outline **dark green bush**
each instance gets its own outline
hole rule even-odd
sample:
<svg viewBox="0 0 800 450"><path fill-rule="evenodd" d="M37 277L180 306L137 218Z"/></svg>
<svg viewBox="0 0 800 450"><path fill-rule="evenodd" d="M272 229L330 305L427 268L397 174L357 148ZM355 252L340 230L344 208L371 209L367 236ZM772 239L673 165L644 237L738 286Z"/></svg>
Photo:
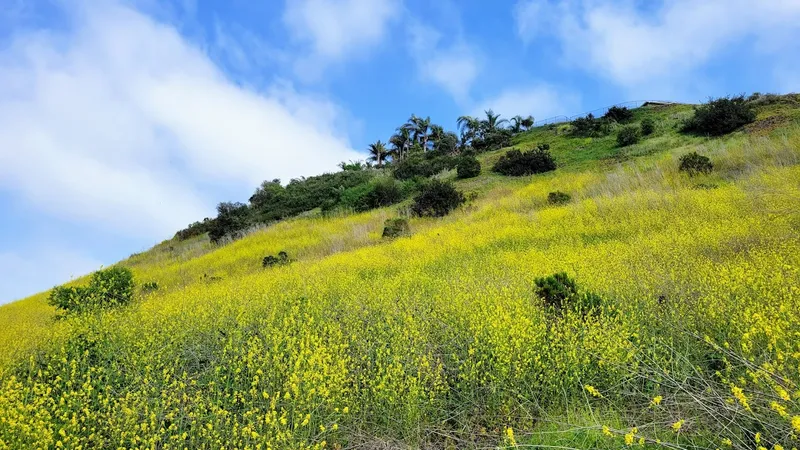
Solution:
<svg viewBox="0 0 800 450"><path fill-rule="evenodd" d="M227 236L235 239L241 237L245 230L253 224L251 211L248 206L242 203L223 202L218 205L217 210L218 214L215 220L213 220L209 230L209 237L212 243L218 243L223 237Z"/></svg>
<svg viewBox="0 0 800 450"><path fill-rule="evenodd" d="M613 120L619 123L625 123L633 119L633 112L626 107L611 106L603 116L603 119Z"/></svg>
<svg viewBox="0 0 800 450"><path fill-rule="evenodd" d="M652 134L655 130L655 123L653 119L651 118L646 118L642 120L641 125L641 131L642 135L647 136Z"/></svg>
<svg viewBox="0 0 800 450"><path fill-rule="evenodd" d="M394 165L393 174L394 177L401 180L407 180L415 178L428 178L445 170L449 170L455 168L459 159L448 155L437 155L432 152L430 154L414 153L405 158Z"/></svg>
<svg viewBox="0 0 800 450"><path fill-rule="evenodd" d="M580 312L584 313L599 309L602 305L603 301L599 295L589 292L580 293L578 288L577 283L565 273L561 272L535 280L536 294L544 301L546 305L558 311L560 311L568 307Z"/></svg>
<svg viewBox="0 0 800 450"><path fill-rule="evenodd" d="M693 117L684 123L683 130L687 132L705 135L717 136L729 133L744 125L753 122L756 118L756 114L751 105L741 96L735 97L724 97L716 99L711 99L706 103L696 108Z"/></svg>
<svg viewBox="0 0 800 450"><path fill-rule="evenodd" d="M202 221L195 222L191 224L185 229L179 231L175 234L175 238L179 240L184 240L207 233L213 225L213 219L206 218Z"/></svg>
<svg viewBox="0 0 800 450"><path fill-rule="evenodd" d="M134 286L133 275L129 268L122 267L114 267L98 271L93 274L87 287L57 287L52 290L49 297L49 304L67 313L88 311L103 308L109 308L124 305L132 301Z"/></svg>
<svg viewBox="0 0 800 450"><path fill-rule="evenodd" d="M618 146L623 147L635 144L639 142L641 138L641 134L640 127L633 125L629 125L620 129L617 135L617 142Z"/></svg>
<svg viewBox="0 0 800 450"><path fill-rule="evenodd" d="M480 162L474 157L465 156L460 159L457 166L457 176L459 179L463 179L476 177L480 174L481 168Z"/></svg>
<svg viewBox="0 0 800 450"><path fill-rule="evenodd" d="M522 152L518 150L510 150L495 163L492 170L501 174L511 176L520 176L548 172L556 169L556 165L550 153L548 144L539 144L536 148L526 152Z"/></svg>
<svg viewBox="0 0 800 450"><path fill-rule="evenodd" d="M414 198L414 202L411 208L412 212L417 216L430 217L443 217L466 201L463 193L459 191L450 183L434 179L424 185L420 193Z"/></svg>
<svg viewBox="0 0 800 450"><path fill-rule="evenodd" d="M383 178L345 190L341 194L339 199L323 206L323 210L329 210L338 207L350 208L357 212L362 212L377 208L389 206L399 202L408 196L413 188L409 183L402 183L396 180L392 179Z"/></svg>
<svg viewBox="0 0 800 450"><path fill-rule="evenodd" d="M560 205L568 203L571 199L571 195L558 191L548 193L548 203L552 205Z"/></svg>
<svg viewBox="0 0 800 450"><path fill-rule="evenodd" d="M612 129L610 121L606 119L597 119L590 112L586 117L574 119L571 123L571 127L570 134L579 137L600 137L608 135Z"/></svg>
<svg viewBox="0 0 800 450"><path fill-rule="evenodd" d="M147 294L155 291L159 289L159 287L158 283L154 281L149 281L151 282L142 283L141 288L142 293Z"/></svg>
<svg viewBox="0 0 800 450"><path fill-rule="evenodd" d="M679 170L687 172L691 176L693 176L702 173L710 173L713 169L713 165L708 157L699 154L695 152L691 152L680 157L680 163Z"/></svg>
<svg viewBox="0 0 800 450"><path fill-rule="evenodd" d="M383 238L393 238L410 234L410 228L409 224L407 220L403 218L392 218L388 219L384 222L384 227L382 235Z"/></svg>
<svg viewBox="0 0 800 450"><path fill-rule="evenodd" d="M513 131L512 130L500 128L492 132L486 133L484 136L473 139L472 146L477 152L482 152L500 149L506 147L510 147L512 144Z"/></svg>
<svg viewBox="0 0 800 450"><path fill-rule="evenodd" d="M289 264L291 261L288 255L285 251L280 251L277 256L269 255L262 259L262 267L266 268L271 267Z"/></svg>

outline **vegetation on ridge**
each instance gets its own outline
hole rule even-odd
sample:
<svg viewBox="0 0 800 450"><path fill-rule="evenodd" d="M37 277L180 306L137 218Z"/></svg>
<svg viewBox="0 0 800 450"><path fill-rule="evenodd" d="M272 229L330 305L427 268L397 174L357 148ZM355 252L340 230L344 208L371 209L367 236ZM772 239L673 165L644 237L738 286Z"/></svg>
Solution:
<svg viewBox="0 0 800 450"><path fill-rule="evenodd" d="M800 443L800 216L800 109L795 96L747 98L757 121L719 139L680 130L695 108L688 105L634 108L628 126L653 119L656 129L633 146L617 146L618 122L605 121L610 133L592 137L576 136L570 124L531 128L510 138L521 152L546 143L558 170L515 178L486 170L476 177L460 179L452 168L434 174L433 184L448 185L473 200L440 218L410 216L410 198L430 184L421 180L397 181L390 157L381 170L351 163L347 171L370 173L368 181L414 187L400 203L354 214L338 214L335 207L300 217L292 216L221 246L202 234L165 242L114 266L128 268L137 282L157 283L158 290L135 292L125 308L103 308L53 321L54 310L46 305L47 293L0 308L0 448L471 448L539 446L549 448L794 448ZM304 204L302 182L294 187L270 185L261 200L289 212ZM429 149L416 156L410 145L403 158L440 159L421 130L432 125L419 117L404 133ZM712 171L683 172L680 158L695 151L713 164ZM308 185L328 199L340 199L359 183L329 196L335 173ZM473 152L482 167L493 167L511 148ZM265 254L281 261L280 251L293 263L262 267ZM400 230L394 239L383 239L383 230L390 225Z"/></svg>

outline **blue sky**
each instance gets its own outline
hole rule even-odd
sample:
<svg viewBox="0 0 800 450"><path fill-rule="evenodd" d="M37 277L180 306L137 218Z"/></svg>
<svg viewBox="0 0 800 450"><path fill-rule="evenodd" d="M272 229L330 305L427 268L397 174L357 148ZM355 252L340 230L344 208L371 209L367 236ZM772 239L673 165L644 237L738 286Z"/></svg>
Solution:
<svg viewBox="0 0 800 450"><path fill-rule="evenodd" d="M800 86L800 0L673 0L669 1L597 0L439 1L401 0L170 0L4 0L0 15L0 304L33 294L146 249L193 221L212 214L219 200L246 200L261 180L311 175L335 169L339 161L363 158L366 144L387 137L412 114L426 115L452 130L457 116L492 108L506 117L531 114L539 120L562 113L570 115L629 100L654 99L694 102L717 96L747 92L797 92Z"/></svg>

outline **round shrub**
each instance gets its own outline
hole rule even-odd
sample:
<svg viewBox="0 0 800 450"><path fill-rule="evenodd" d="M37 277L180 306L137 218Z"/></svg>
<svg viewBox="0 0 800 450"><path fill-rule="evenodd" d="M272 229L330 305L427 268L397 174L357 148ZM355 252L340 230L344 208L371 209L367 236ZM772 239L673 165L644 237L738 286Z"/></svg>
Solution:
<svg viewBox="0 0 800 450"><path fill-rule="evenodd" d="M457 178L462 179L477 177L480 174L481 166L479 162L476 158L472 157L462 157L459 162L457 166Z"/></svg>
<svg viewBox="0 0 800 450"><path fill-rule="evenodd" d="M548 144L539 144L536 148L526 152L522 152L518 150L510 150L494 164L493 171L510 176L521 176L547 172L556 169L556 164L550 153Z"/></svg>
<svg viewBox="0 0 800 450"><path fill-rule="evenodd" d="M756 118L756 114L751 105L741 96L735 97L725 97L711 100L707 103L697 107L693 117L684 123L683 131L707 135L717 136L729 133L744 125L753 122Z"/></svg>
<svg viewBox="0 0 800 450"><path fill-rule="evenodd" d="M630 121L633 117L633 111L632 111L626 107L613 106L607 110L603 117L605 119L609 119L615 121L619 123L624 123Z"/></svg>
<svg viewBox="0 0 800 450"><path fill-rule="evenodd" d="M618 146L623 147L635 144L639 142L641 138L641 133L640 128L633 125L629 125L624 127L620 129L617 135L617 142Z"/></svg>
<svg viewBox="0 0 800 450"><path fill-rule="evenodd" d="M414 202L411 209L414 214L421 217L443 217L466 201L462 192L458 191L451 183L443 182L439 180L432 180L424 186L419 194L414 198Z"/></svg>
<svg viewBox="0 0 800 450"><path fill-rule="evenodd" d="M703 173L710 173L713 169L713 165L708 157L700 155L696 152L691 152L680 157L680 163L679 170L686 172L691 176Z"/></svg>
<svg viewBox="0 0 800 450"><path fill-rule="evenodd" d="M560 205L568 203L571 199L571 195L558 191L548 193L548 203L552 205Z"/></svg>
<svg viewBox="0 0 800 450"><path fill-rule="evenodd" d="M393 238L410 234L410 228L409 224L407 220L403 218L393 218L391 219L387 219L384 223L384 229L382 235L383 238Z"/></svg>
<svg viewBox="0 0 800 450"><path fill-rule="evenodd" d="M655 123L653 119L651 118L646 118L642 120L641 125L641 131L642 135L647 136L652 134L655 130Z"/></svg>
<svg viewBox="0 0 800 450"><path fill-rule="evenodd" d="M124 305L132 301L134 286L133 275L129 268L122 267L113 267L93 273L87 287L57 287L52 290L49 297L49 304L67 313L88 311L95 309L106 308Z"/></svg>

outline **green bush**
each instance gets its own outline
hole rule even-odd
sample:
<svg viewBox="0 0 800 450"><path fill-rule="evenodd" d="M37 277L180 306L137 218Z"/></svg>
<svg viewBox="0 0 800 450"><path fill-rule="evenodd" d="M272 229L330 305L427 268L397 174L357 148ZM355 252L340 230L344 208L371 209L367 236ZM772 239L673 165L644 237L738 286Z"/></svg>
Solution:
<svg viewBox="0 0 800 450"><path fill-rule="evenodd" d="M384 227L382 235L383 238L393 238L410 234L410 228L409 224L407 220L403 218L392 218L388 219L384 222Z"/></svg>
<svg viewBox="0 0 800 450"><path fill-rule="evenodd" d="M175 238L181 241L184 240L207 233L212 228L214 219L206 218L202 221L198 221L191 224L185 229L179 231L175 234Z"/></svg>
<svg viewBox="0 0 800 450"><path fill-rule="evenodd" d="M652 134L655 130L655 123L653 119L651 118L646 118L642 120L641 125L641 131L642 135L647 136Z"/></svg>
<svg viewBox="0 0 800 450"><path fill-rule="evenodd" d="M285 251L280 251L277 256L269 255L262 259L262 266L264 268L289 264L291 261Z"/></svg>
<svg viewBox="0 0 800 450"><path fill-rule="evenodd" d="M246 229L252 225L251 215L251 211L248 206L242 203L223 202L218 205L217 209L218 215L212 222L209 231L209 237L212 243L218 243L222 238L227 236L235 239L241 237Z"/></svg>
<svg viewBox="0 0 800 450"><path fill-rule="evenodd" d="M348 189L341 193L340 198L323 206L323 210L329 210L338 207L350 208L357 212L362 212L377 208L389 206L399 202L408 196L413 188L409 183L402 183L396 180L389 178L383 178Z"/></svg>
<svg viewBox="0 0 800 450"><path fill-rule="evenodd" d="M570 123L571 127L570 134L579 137L600 137L608 135L612 131L612 127L610 121L606 119L597 119L591 113L584 117L575 119Z"/></svg>
<svg viewBox="0 0 800 450"><path fill-rule="evenodd" d="M693 117L684 123L683 130L687 132L706 135L717 136L729 133L746 124L753 122L756 118L756 114L751 105L741 96L735 97L724 97L716 99L710 99L707 103L696 108Z"/></svg>
<svg viewBox="0 0 800 450"><path fill-rule="evenodd" d="M640 127L633 125L629 125L620 129L617 135L617 142L618 146L623 147L635 144L639 142L641 138L641 134Z"/></svg>
<svg viewBox="0 0 800 450"><path fill-rule="evenodd" d="M556 165L550 153L548 144L539 144L536 148L526 152L522 152L518 150L510 150L495 163L492 170L501 174L511 176L520 176L548 172L556 169Z"/></svg>
<svg viewBox="0 0 800 450"><path fill-rule="evenodd" d="M560 205L568 203L571 199L571 195L558 191L548 193L548 203L552 205Z"/></svg>
<svg viewBox="0 0 800 450"><path fill-rule="evenodd" d="M613 120L619 123L625 123L633 119L633 112L626 107L611 106L603 116L603 119Z"/></svg>
<svg viewBox="0 0 800 450"><path fill-rule="evenodd" d="M602 306L602 298L596 294L589 292L580 293L576 282L565 273L561 272L535 280L536 294L544 301L547 306L559 311L569 307L577 311L584 313L594 310L596 310Z"/></svg>
<svg viewBox="0 0 800 450"><path fill-rule="evenodd" d="M691 152L680 157L680 163L679 170L687 172L691 176L703 173L710 173L713 169L713 165L708 157L699 154L695 152Z"/></svg>
<svg viewBox="0 0 800 450"><path fill-rule="evenodd" d="M159 289L159 287L158 283L154 281L149 281L151 282L142 283L141 288L142 293L147 294L155 291Z"/></svg>
<svg viewBox="0 0 800 450"><path fill-rule="evenodd" d="M512 144L513 131L511 130L501 128L486 134L484 136L475 138L472 142L472 146L477 152L482 152L500 149L506 147L510 147Z"/></svg>
<svg viewBox="0 0 800 450"><path fill-rule="evenodd" d="M413 153L408 156L394 165L393 176L400 180L407 180L415 178L429 178L445 170L449 170L455 168L458 162L459 158L446 155L439 155L432 152L428 154L418 153Z"/></svg>
<svg viewBox="0 0 800 450"><path fill-rule="evenodd" d="M109 308L127 304L132 300L134 287L133 275L129 268L122 267L114 267L98 271L93 274L87 287L57 287L52 290L49 297L49 304L67 313L81 312L104 308Z"/></svg>
<svg viewBox="0 0 800 450"><path fill-rule="evenodd" d="M457 176L459 179L463 179L476 177L480 174L481 168L480 162L476 158L468 156L460 158L457 168Z"/></svg>
<svg viewBox="0 0 800 450"><path fill-rule="evenodd" d="M463 193L459 191L450 183L437 180L432 180L424 186L420 193L414 198L414 202L410 209L415 215L423 217L443 217L466 201Z"/></svg>

